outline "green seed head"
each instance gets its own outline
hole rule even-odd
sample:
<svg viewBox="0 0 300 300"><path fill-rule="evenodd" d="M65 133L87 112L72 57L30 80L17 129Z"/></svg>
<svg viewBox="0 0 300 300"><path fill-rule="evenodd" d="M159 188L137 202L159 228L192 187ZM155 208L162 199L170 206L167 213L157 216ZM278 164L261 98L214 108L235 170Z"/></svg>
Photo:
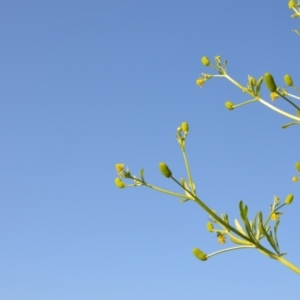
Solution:
<svg viewBox="0 0 300 300"><path fill-rule="evenodd" d="M159 164L159 168L161 172L165 177L170 178L172 175L172 173L168 167L164 162L162 162Z"/></svg>
<svg viewBox="0 0 300 300"><path fill-rule="evenodd" d="M201 61L204 66L209 66L210 64L210 59L209 61L208 57L204 56L205 57L202 57Z"/></svg>
<svg viewBox="0 0 300 300"><path fill-rule="evenodd" d="M229 110L233 110L234 108L234 103L230 101L228 101L225 103L225 107Z"/></svg>
<svg viewBox="0 0 300 300"><path fill-rule="evenodd" d="M183 131L188 132L189 130L189 126L187 122L183 122L181 125L182 132Z"/></svg>
<svg viewBox="0 0 300 300"><path fill-rule="evenodd" d="M277 87L274 80L272 75L269 73L265 73L264 78L266 85L270 92L276 92L277 88Z"/></svg>
<svg viewBox="0 0 300 300"><path fill-rule="evenodd" d="M288 6L291 10L292 9L296 6L296 3L293 1L295 0L291 0L288 2Z"/></svg>
<svg viewBox="0 0 300 300"><path fill-rule="evenodd" d="M300 172L300 162L296 162L295 166L297 171Z"/></svg>
<svg viewBox="0 0 300 300"><path fill-rule="evenodd" d="M119 178L117 177L115 180L115 185L119 188L124 188L125 186L124 182Z"/></svg>
<svg viewBox="0 0 300 300"><path fill-rule="evenodd" d="M292 203L294 197L293 194L289 194L286 198L285 203L288 205Z"/></svg>
<svg viewBox="0 0 300 300"><path fill-rule="evenodd" d="M211 232L213 232L214 228L213 224L210 222L208 222L206 226L208 231Z"/></svg>
<svg viewBox="0 0 300 300"><path fill-rule="evenodd" d="M206 261L207 259L207 255L198 248L193 248L193 250L192 251L195 257L202 261Z"/></svg>
<svg viewBox="0 0 300 300"><path fill-rule="evenodd" d="M289 76L288 74L284 76L284 81L287 86L293 86L293 81L290 75Z"/></svg>

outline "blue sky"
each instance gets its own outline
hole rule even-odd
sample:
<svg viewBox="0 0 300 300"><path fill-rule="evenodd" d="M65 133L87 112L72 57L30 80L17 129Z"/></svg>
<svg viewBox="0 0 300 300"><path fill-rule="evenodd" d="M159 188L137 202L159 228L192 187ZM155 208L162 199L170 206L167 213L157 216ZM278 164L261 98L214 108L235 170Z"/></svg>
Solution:
<svg viewBox="0 0 300 300"><path fill-rule="evenodd" d="M289 121L256 103L230 112L224 108L224 101L242 102L248 98L224 79L211 80L201 89L194 84L201 72L210 72L200 62L200 57L220 55L228 60L228 71L235 78L246 84L248 74L257 77L271 71L280 86L285 73L292 74L295 83L300 81L297 71L297 53L299 38L291 31L300 24L291 18L286 1L171 1L162 0L144 1L2 1L0 5L1 68L0 153L1 172L0 189L1 202L0 217L1 252L0 267L0 299L15 300L86 299L90 300L181 299L267 299L299 299L298 276L278 263L250 250L223 254L203 263L195 259L191 253L192 248L199 247L209 253L221 249L214 236L206 231L207 215L193 203L180 204L177 199L142 188L119 190L114 185L115 163L125 163L135 175L144 167L147 180L151 183L176 190L158 171L158 162L166 161L177 178L186 176L180 151L175 138L176 129L182 121L189 121L190 131L187 148L199 197L218 212L228 213L231 219L238 218L238 202L242 199L248 204L252 217L258 209L267 214L274 195L284 198L289 193L299 194L299 185L293 184L294 164L299 158L296 126L285 130L279 127ZM279 233L283 252L289 252L288 259L300 266L298 223L299 202L296 196L293 205L285 209Z"/></svg>

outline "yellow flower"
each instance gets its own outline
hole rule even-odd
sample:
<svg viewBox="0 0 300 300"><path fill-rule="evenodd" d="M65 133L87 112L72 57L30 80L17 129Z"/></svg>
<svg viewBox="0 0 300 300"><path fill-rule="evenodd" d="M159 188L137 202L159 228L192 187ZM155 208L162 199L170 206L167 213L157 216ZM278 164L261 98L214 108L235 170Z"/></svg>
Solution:
<svg viewBox="0 0 300 300"><path fill-rule="evenodd" d="M220 233L217 234L218 242L220 244L226 243L226 236Z"/></svg>
<svg viewBox="0 0 300 300"><path fill-rule="evenodd" d="M273 101L279 97L279 95L275 92L271 92L270 95L271 100Z"/></svg>
<svg viewBox="0 0 300 300"><path fill-rule="evenodd" d="M201 77L200 77L196 80L196 84L200 87L202 87L205 82L205 79Z"/></svg>
<svg viewBox="0 0 300 300"><path fill-rule="evenodd" d="M119 164L121 163L117 164L116 165L116 170L118 174L122 174L124 171L124 166L123 168L124 164Z"/></svg>
<svg viewBox="0 0 300 300"><path fill-rule="evenodd" d="M297 176L293 176L292 179L293 182L297 182L299 180Z"/></svg>
<svg viewBox="0 0 300 300"><path fill-rule="evenodd" d="M279 219L280 215L279 213L274 213L271 215L271 219L274 221Z"/></svg>

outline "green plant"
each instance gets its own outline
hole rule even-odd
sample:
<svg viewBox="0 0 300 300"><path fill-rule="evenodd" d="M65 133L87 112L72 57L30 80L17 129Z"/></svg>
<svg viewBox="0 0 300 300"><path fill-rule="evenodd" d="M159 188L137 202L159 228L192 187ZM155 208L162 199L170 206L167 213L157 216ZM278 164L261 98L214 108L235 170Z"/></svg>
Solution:
<svg viewBox="0 0 300 300"><path fill-rule="evenodd" d="M189 131L189 126L187 122L183 122L177 129L176 138L182 153L187 175L187 179L182 178L178 179L174 177L170 168L163 161L159 165L159 169L163 176L171 180L181 188L181 193L170 191L153 185L147 182L145 178L143 169L140 171L139 176L133 176L128 168L124 169L124 164L116 164L116 168L118 176L115 180L116 186L120 188L144 186L152 189L178 198L181 202L192 201L199 205L202 209L206 211L210 218L207 224L207 230L211 233L215 233L220 244L224 244L227 238L235 245L210 254L207 254L199 248L194 248L192 252L198 260L205 261L215 255L230 251L248 248L256 249L267 256L278 261L295 272L300 275L300 268L296 266L283 257L287 254L281 252L277 234L283 207L292 204L294 197L291 193L283 200L275 196L270 211L267 216L263 216L262 211L257 212L255 216L251 221L248 216L248 206L241 201L239 203L240 220L236 219L232 222L227 214L218 214L213 210L197 195L196 188L193 178L186 151L186 144ZM300 124L300 108L294 101L300 100L300 97L290 93L288 90L293 88L296 93L300 94L300 90L295 86L291 76L287 74L283 80L286 86L278 87L271 73L266 73L258 79L248 75L247 84L244 86L229 75L226 69L227 61L222 61L220 56L214 57L214 64L212 64L209 58L205 56L201 60L202 64L215 70L217 74L210 74L204 73L196 80L196 84L201 87L209 80L216 78L222 78L226 79L251 98L241 103L236 104L231 101L226 101L225 107L230 110L234 110L241 106L255 102L258 102L272 110L290 119L290 122L282 126L282 128ZM286 111L278 108L273 104L262 98L261 89L263 81L270 92L270 97L272 101L280 98L287 102L292 110ZM288 7L294 11L293 18L300 17L300 1L289 0ZM297 173L292 179L296 183L300 178L300 161L295 164ZM132 180L128 185L124 180ZM266 241L267 246L262 245L262 241ZM298 35L300 31L295 30Z"/></svg>

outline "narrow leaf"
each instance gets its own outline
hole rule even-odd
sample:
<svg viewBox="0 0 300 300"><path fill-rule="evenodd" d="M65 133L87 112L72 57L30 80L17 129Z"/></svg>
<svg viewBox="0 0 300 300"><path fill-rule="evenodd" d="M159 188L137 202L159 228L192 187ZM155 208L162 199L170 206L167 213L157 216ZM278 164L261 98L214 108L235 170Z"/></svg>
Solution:
<svg viewBox="0 0 300 300"><path fill-rule="evenodd" d="M246 235L245 231L244 230L240 224L237 219L234 220L235 224L235 225L238 231L244 235Z"/></svg>

